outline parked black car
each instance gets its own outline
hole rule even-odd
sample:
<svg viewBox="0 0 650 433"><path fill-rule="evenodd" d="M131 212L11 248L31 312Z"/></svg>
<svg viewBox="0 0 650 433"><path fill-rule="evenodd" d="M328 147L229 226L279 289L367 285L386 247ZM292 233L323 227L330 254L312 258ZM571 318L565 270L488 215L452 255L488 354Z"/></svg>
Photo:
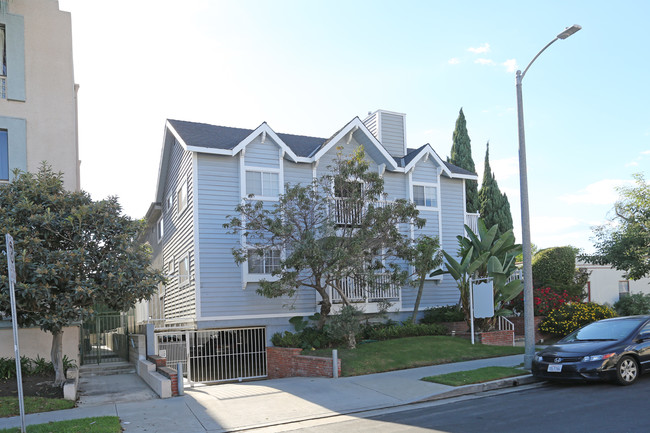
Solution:
<svg viewBox="0 0 650 433"><path fill-rule="evenodd" d="M601 320L587 325L573 332L556 343L537 353L532 361L532 375L540 379L565 381L576 380L613 380L622 385L629 385L635 382L640 375L650 369L650 316L630 316Z"/></svg>

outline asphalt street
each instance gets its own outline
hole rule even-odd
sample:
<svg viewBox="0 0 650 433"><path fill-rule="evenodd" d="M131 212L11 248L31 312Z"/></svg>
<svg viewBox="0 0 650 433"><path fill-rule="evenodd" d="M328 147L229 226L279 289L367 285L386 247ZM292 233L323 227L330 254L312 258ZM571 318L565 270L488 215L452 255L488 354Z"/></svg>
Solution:
<svg viewBox="0 0 650 433"><path fill-rule="evenodd" d="M635 385L624 387L608 383L568 384L551 384L514 391L487 393L477 397L448 402L422 405L415 409L392 411L377 415L369 414L360 414L324 420L318 425L304 425L284 426L284 431L319 433L333 432L378 433L411 432L469 433L519 432L526 433L571 432L597 432L638 433L650 431L650 418L648 414L648 399L650 395L650 376L645 375Z"/></svg>

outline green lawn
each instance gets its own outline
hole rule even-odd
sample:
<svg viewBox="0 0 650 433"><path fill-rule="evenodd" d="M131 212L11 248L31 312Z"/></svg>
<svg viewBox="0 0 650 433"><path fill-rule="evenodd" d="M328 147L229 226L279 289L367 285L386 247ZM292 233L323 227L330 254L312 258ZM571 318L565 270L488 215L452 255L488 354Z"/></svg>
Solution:
<svg viewBox="0 0 650 433"><path fill-rule="evenodd" d="M122 432L119 418L114 416L107 416L105 417L97 417L63 421L27 426L26 433L118 433ZM14 428L10 429L1 429L0 433L16 433L20 432L20 428Z"/></svg>
<svg viewBox="0 0 650 433"><path fill-rule="evenodd" d="M473 370L457 372L434 376L425 377L421 380L453 386L459 386L486 382L499 379L524 375L529 374L529 371L514 367L505 367L491 366Z"/></svg>
<svg viewBox="0 0 650 433"><path fill-rule="evenodd" d="M486 358L518 354L524 353L524 347L500 346L490 346L479 344L472 345L470 341L462 338L445 336L425 336L423 337L413 337L367 343L358 345L356 350L338 349L338 356L341 360L342 368L341 376L353 376L432 365ZM306 355L331 357L331 348L311 351L302 351Z"/></svg>
<svg viewBox="0 0 650 433"><path fill-rule="evenodd" d="M68 400L39 397L32 397L24 396L25 412L26 414L73 408L76 402ZM6 417L17 416L20 414L19 409L18 397L0 397L0 417Z"/></svg>

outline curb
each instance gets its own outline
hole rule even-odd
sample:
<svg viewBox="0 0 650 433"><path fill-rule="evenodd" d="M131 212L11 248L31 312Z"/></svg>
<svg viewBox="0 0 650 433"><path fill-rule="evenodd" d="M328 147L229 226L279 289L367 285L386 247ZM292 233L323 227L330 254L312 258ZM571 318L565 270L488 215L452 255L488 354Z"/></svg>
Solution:
<svg viewBox="0 0 650 433"><path fill-rule="evenodd" d="M529 375L520 376L476 384L461 386L446 392L441 393L416 401L421 402L434 401L484 392L489 391L541 382L541 381L529 374Z"/></svg>

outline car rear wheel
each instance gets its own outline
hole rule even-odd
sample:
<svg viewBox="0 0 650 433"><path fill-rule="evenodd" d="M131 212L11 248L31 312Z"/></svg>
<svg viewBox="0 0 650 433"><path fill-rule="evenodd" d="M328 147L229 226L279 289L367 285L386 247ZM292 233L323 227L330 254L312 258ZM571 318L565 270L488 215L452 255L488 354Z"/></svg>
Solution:
<svg viewBox="0 0 650 433"><path fill-rule="evenodd" d="M639 375L639 366L637 361L633 357L629 356L623 356L617 364L616 369L616 376L617 382L621 385L629 385L635 382Z"/></svg>

